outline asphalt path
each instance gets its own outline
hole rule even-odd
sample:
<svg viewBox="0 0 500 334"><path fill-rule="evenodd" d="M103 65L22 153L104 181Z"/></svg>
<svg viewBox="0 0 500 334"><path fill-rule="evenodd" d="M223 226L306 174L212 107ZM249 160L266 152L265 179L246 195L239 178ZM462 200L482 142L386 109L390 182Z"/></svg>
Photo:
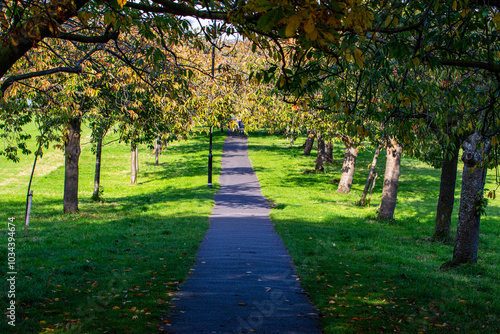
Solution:
<svg viewBox="0 0 500 334"><path fill-rule="evenodd" d="M210 226L201 244L195 265L191 270L189 277L176 294L173 300L174 307L169 318L170 324L164 324L163 332L171 333L320 333L317 310L313 306L302 288L291 259L281 239L276 233L268 215L270 211L268 202L261 192L259 183L248 157L247 137L233 134L226 137L222 157L221 188L215 196L215 203L210 220Z"/></svg>

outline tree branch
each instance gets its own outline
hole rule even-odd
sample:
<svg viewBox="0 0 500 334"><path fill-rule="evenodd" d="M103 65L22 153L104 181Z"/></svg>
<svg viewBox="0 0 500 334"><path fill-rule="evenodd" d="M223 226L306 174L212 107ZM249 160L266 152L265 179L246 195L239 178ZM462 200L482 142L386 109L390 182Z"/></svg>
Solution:
<svg viewBox="0 0 500 334"><path fill-rule="evenodd" d="M61 34L55 37L55 38L59 39L72 41L84 43L101 43L105 44L106 43L110 40L115 40L117 39L119 35L119 31L114 31L116 32L109 32L103 35L97 36L87 36L75 34L67 33Z"/></svg>
<svg viewBox="0 0 500 334"><path fill-rule="evenodd" d="M0 92L3 94L10 86L16 82L28 79L47 75L64 72L65 73L82 73L83 70L81 66L83 62L89 59L94 52L104 49L103 48L102 44L98 45L90 51L73 66L62 66L46 70L39 71L17 75L11 76L4 81L0 87Z"/></svg>
<svg viewBox="0 0 500 334"><path fill-rule="evenodd" d="M168 13L176 15L191 16L206 19L227 20L228 16L228 12L217 12L198 10L194 8L178 3L162 0L153 0L154 3L161 5L162 6L155 6L147 5L140 3L127 2L124 7L127 7L147 12L160 13Z"/></svg>
<svg viewBox="0 0 500 334"><path fill-rule="evenodd" d="M477 61L462 60L450 59L439 59L439 63L442 65L447 66L459 67L468 68L477 68L486 70L493 73L500 73L500 65L485 62Z"/></svg>
<svg viewBox="0 0 500 334"><path fill-rule="evenodd" d="M51 74L63 72L68 73L82 73L82 67L79 65L72 67L59 67L51 69L40 71L23 74L14 76L11 76L4 81L0 87L0 91L3 93L14 83L23 80L43 76Z"/></svg>

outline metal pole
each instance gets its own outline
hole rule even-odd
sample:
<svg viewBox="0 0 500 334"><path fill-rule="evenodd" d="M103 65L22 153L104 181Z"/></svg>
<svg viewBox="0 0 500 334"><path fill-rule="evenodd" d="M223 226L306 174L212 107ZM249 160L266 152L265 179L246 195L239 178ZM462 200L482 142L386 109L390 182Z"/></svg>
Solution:
<svg viewBox="0 0 500 334"><path fill-rule="evenodd" d="M212 152L212 126L210 126L209 139L209 154L208 159L209 157L208 164L208 188L212 188L212 157L213 159ZM213 44L212 51L212 59L211 70L212 82L214 79L215 59L215 44Z"/></svg>
<svg viewBox="0 0 500 334"><path fill-rule="evenodd" d="M28 201L26 210L25 223L25 236L27 236L28 232L30 215L31 211L31 206L33 195L33 191L32 189L28 195L28 197L27 201Z"/></svg>
<svg viewBox="0 0 500 334"><path fill-rule="evenodd" d="M40 152L42 141L40 140L39 146L37 152L35 153L35 157L29 182L28 186L27 195L27 199L25 213L25 235L27 235L28 231L29 219L31 208L31 202L33 194L33 191L31 190L31 186L35 169L39 152ZM42 138L43 138L45 131L45 129L42 134Z"/></svg>
<svg viewBox="0 0 500 334"><path fill-rule="evenodd" d="M212 127L210 127L210 131L209 136L210 137L209 144L209 154L208 159L209 157L208 164L208 188L212 188Z"/></svg>

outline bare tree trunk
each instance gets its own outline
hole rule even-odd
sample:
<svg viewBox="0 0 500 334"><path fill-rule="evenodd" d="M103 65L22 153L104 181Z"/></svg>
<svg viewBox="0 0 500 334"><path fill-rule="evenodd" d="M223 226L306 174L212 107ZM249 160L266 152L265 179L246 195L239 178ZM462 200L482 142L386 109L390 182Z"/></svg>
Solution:
<svg viewBox="0 0 500 334"><path fill-rule="evenodd" d="M64 190L63 207L64 213L73 213L78 211L78 192L79 170L79 158L81 151L80 147L81 125L81 120L78 118L72 118L68 123L68 131L66 136L65 149L65 175Z"/></svg>
<svg viewBox="0 0 500 334"><path fill-rule="evenodd" d="M370 202L373 191L375 187L378 176L378 173L375 173L373 177L372 183L370 189L368 200L368 204Z"/></svg>
<svg viewBox="0 0 500 334"><path fill-rule="evenodd" d="M100 177L101 165L102 147L103 135L100 135L100 136L97 142L96 149L96 160L95 167L94 186L92 198L94 201L98 201L100 198L99 190L100 186Z"/></svg>
<svg viewBox="0 0 500 334"><path fill-rule="evenodd" d="M140 172L139 171L139 166L138 151L138 146L136 143L135 150L135 155L136 169L136 173Z"/></svg>
<svg viewBox="0 0 500 334"><path fill-rule="evenodd" d="M155 156L155 164L158 165L159 165L159 157L161 154L162 145L161 140L161 135L158 135L157 140L156 138L154 146Z"/></svg>
<svg viewBox="0 0 500 334"><path fill-rule="evenodd" d="M455 149L451 150L445 150L443 153L443 162L441 175L440 190L437 207L434 234L433 239L437 241L449 241L451 238L451 219L455 197L455 190L458 161L458 157L460 146L456 145ZM450 159L449 154L454 154Z"/></svg>
<svg viewBox="0 0 500 334"><path fill-rule="evenodd" d="M383 190L381 203L380 205L378 219L393 219L397 200L397 193L399 182L402 148L393 137L387 140L386 153L386 166L383 185Z"/></svg>
<svg viewBox="0 0 500 334"><path fill-rule="evenodd" d="M487 167L482 165L491 148L491 140L483 137L477 131L472 135L463 143L463 151L462 160L464 164L462 178L462 184L459 214L457 232L454 248L453 259L449 265L454 265L471 262L477 262L479 240L480 222L481 212L477 209L482 205L483 193L487 171ZM478 147L484 145L480 150Z"/></svg>
<svg viewBox="0 0 500 334"><path fill-rule="evenodd" d="M137 146L132 139L131 144L131 184L136 184L137 182Z"/></svg>
<svg viewBox="0 0 500 334"><path fill-rule="evenodd" d="M309 156L313 147L314 141L314 136L315 138L314 131L312 130L308 130L307 133L307 137L305 143L303 155L308 156Z"/></svg>
<svg viewBox="0 0 500 334"><path fill-rule="evenodd" d="M319 132L317 135L318 142L318 146L316 163L315 170L318 171L323 171L324 169L324 157L325 143L323 139L322 140L322 136Z"/></svg>
<svg viewBox="0 0 500 334"><path fill-rule="evenodd" d="M381 148L381 145L379 145L376 150L373 157L368 176L363 193L360 200L359 205L361 206L365 205L365 200L369 190L370 190L370 186L374 177L375 173L375 168L377 163Z"/></svg>
<svg viewBox="0 0 500 334"><path fill-rule="evenodd" d="M337 193L342 194L347 194L350 192L353 180L353 179L358 151L358 149L352 145L351 141L346 141L345 144L346 147L345 152L343 165L341 178L338 186Z"/></svg>
<svg viewBox="0 0 500 334"><path fill-rule="evenodd" d="M333 163L333 143L329 142L326 142L325 145L325 162L329 163Z"/></svg>

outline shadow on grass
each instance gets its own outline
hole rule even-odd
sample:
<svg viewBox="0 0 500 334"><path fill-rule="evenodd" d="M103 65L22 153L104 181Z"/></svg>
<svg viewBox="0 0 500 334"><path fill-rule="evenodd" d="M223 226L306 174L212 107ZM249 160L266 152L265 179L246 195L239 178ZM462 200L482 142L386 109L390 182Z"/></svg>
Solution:
<svg viewBox="0 0 500 334"><path fill-rule="evenodd" d="M127 212L126 216L121 218L100 211L98 218L96 214L53 215L39 218L27 237L17 237L16 251L18 274L16 285L17 319L30 319L30 321L18 321L15 328L0 326L2 333L33 333L43 332L43 328L62 329L88 333L99 332L98 328L108 331L128 328L133 332L153 332L158 321L169 309L168 302L171 294L183 279L194 262L199 244L208 226L208 217L185 213L164 217L153 214ZM140 311L141 320L134 324L135 309ZM0 272L5 277L6 272L3 266ZM5 279L2 288L8 288Z"/></svg>
<svg viewBox="0 0 500 334"><path fill-rule="evenodd" d="M498 311L499 301L492 302L490 296L494 292L498 274L491 265L482 262L457 269L451 272L443 272L438 269L442 263L450 259L453 246L422 240L419 230L409 228L410 222L395 225L371 219L338 217L329 217L320 223L310 223L302 219L284 219L274 218L276 229L283 239L293 258L305 287L314 302L322 310L324 330L328 333L395 332L475 332L477 328L483 328L482 332L493 332L499 322ZM469 314L473 304L477 317L462 317ZM492 253L494 249L487 249L483 252Z"/></svg>

